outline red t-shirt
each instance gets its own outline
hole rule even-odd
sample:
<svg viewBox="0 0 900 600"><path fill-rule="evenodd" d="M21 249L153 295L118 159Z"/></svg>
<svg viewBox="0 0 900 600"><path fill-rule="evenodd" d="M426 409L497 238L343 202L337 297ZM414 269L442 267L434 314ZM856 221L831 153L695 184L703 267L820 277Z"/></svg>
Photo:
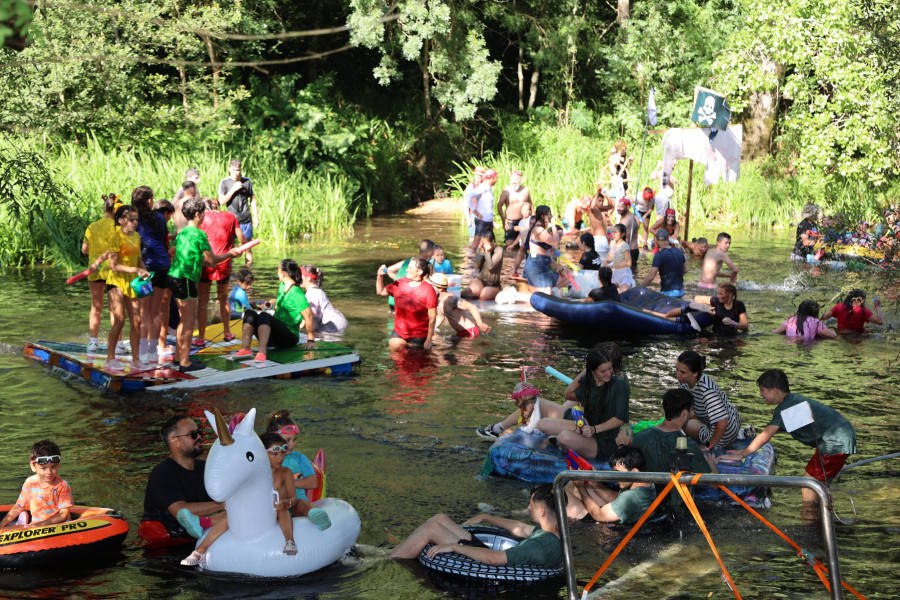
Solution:
<svg viewBox="0 0 900 600"><path fill-rule="evenodd" d="M831 313L837 320L838 324L838 328L847 329L851 329L860 332L864 331L864 326L872 314L871 310L863 306L856 306L848 310L844 303L840 303L831 308Z"/></svg>
<svg viewBox="0 0 900 600"><path fill-rule="evenodd" d="M213 254L223 254L232 249L235 235L235 229L239 227L237 219L232 213L224 211L213 211L207 210L200 228L207 235ZM230 277L232 262L229 258L215 267L203 267L201 277L213 281L225 280Z"/></svg>
<svg viewBox="0 0 900 600"><path fill-rule="evenodd" d="M394 298L395 304L395 312L394 331L403 339L427 338L428 330L428 309L437 308L437 296L432 286L424 282L415 287L410 286L410 279L402 278L391 283L385 288L388 294Z"/></svg>

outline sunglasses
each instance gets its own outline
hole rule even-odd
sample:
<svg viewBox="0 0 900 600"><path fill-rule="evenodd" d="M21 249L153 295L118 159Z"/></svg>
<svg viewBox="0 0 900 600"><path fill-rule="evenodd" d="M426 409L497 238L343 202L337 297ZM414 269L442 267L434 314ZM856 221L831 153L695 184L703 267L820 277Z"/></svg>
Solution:
<svg viewBox="0 0 900 600"><path fill-rule="evenodd" d="M280 434L295 435L299 435L299 428L295 425L287 425L276 431L276 433Z"/></svg>
<svg viewBox="0 0 900 600"><path fill-rule="evenodd" d="M52 455L50 456L43 456L35 458L32 462L39 465L56 464L60 463L61 459L61 455Z"/></svg>
<svg viewBox="0 0 900 600"><path fill-rule="evenodd" d="M280 453L286 453L290 450L287 444L279 446L274 446L267 449L267 452L274 455Z"/></svg>
<svg viewBox="0 0 900 600"><path fill-rule="evenodd" d="M185 437L189 436L193 439L195 440L199 438L202 434L201 433L198 429L195 429L185 434L173 436L171 437Z"/></svg>

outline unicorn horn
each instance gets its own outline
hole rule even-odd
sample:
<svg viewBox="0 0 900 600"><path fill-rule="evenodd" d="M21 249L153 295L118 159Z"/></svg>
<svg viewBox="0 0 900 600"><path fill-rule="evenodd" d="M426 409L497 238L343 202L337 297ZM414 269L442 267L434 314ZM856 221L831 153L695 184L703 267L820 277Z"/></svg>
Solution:
<svg viewBox="0 0 900 600"><path fill-rule="evenodd" d="M229 432L228 428L218 408L214 408L214 412L216 420L216 430L218 434L220 445L225 446L233 445L234 440Z"/></svg>

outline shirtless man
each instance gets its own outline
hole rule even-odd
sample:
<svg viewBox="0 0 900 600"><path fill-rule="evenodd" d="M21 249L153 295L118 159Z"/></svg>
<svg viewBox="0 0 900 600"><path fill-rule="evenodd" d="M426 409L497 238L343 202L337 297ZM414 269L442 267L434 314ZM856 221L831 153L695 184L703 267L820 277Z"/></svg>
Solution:
<svg viewBox="0 0 900 600"><path fill-rule="evenodd" d="M455 331L457 336L461 338L476 338L482 333L489 333L492 328L483 321L477 306L468 301L458 298L447 291L448 281L445 274L435 273L426 278L426 282L432 285L438 295L437 308L437 316L435 324L435 332L446 320Z"/></svg>
<svg viewBox="0 0 900 600"><path fill-rule="evenodd" d="M716 247L707 251L705 255L702 270L701 279L698 285L701 288L715 290L717 286L717 278L729 278L730 282L734 285L738 273L738 269L734 264L727 254L731 244L731 236L724 232L717 235L717 240ZM720 273L723 261L730 269L730 274Z"/></svg>
<svg viewBox="0 0 900 600"><path fill-rule="evenodd" d="M595 238L602 237L607 237L608 231L608 225L607 214L615 208L615 204L603 188L598 185L597 190L591 201L587 215L591 232Z"/></svg>
<svg viewBox="0 0 900 600"><path fill-rule="evenodd" d="M639 235L638 235L640 224L636 217L631 211L631 200L624 198L617 202L618 222L626 227L626 241L629 245L631 258L631 267L632 273L637 274L637 262L640 255L640 250L638 245Z"/></svg>
<svg viewBox="0 0 900 600"><path fill-rule="evenodd" d="M181 198L173 201L174 212L172 218L176 228L176 232L180 233L187 225L188 221L182 212L182 206L188 199L196 197L198 193L196 188L196 184L190 181L185 181L181 188L183 193Z"/></svg>
<svg viewBox="0 0 900 600"><path fill-rule="evenodd" d="M682 240L681 245L686 249L690 251L694 257L704 258L709 248L708 240L704 237L695 238L690 241Z"/></svg>
<svg viewBox="0 0 900 600"><path fill-rule="evenodd" d="M529 189L521 184L523 174L519 171L513 171L510 176L510 183L501 193L497 206L497 212L501 219L505 233L505 242L514 244L519 233L513 229L523 217L522 206L526 204L532 205ZM507 248L513 247L508 244Z"/></svg>

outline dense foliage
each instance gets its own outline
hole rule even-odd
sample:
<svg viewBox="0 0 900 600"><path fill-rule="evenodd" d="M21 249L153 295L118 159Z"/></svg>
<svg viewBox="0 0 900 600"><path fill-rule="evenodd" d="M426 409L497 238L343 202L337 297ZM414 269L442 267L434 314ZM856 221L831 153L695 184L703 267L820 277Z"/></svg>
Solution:
<svg viewBox="0 0 900 600"><path fill-rule="evenodd" d="M737 122L762 133L744 149L760 158L744 165L745 182L708 191L696 186L697 211L709 218L766 224L791 218L797 205L826 199L843 212L872 215L898 191L895 182L900 169L900 10L888 0L839 1L825 5L808 0L646 0L616 4L580 0L85 0L79 3L0 0L0 132L9 146L37 152L48 165L66 164L85 173L97 173L91 161L148 166L123 171L136 179L116 181L117 190L72 181L70 166L54 175L60 190L69 185L92 207L98 190L127 193L135 184L173 190L185 166L199 166L209 182L225 175L224 162L233 155L246 159L258 186L270 188L278 210L325 210L331 201L302 205L300 196L338 197L339 223L327 216L298 219L288 230L269 232L285 243L320 229L345 229L358 211L395 210L458 181L474 161L524 168L535 194L554 205L592 190L599 166L616 138L625 138L635 155L640 146L649 88L655 88L661 128L686 126L696 84L726 92ZM67 253L23 250L15 260L62 260ZM659 156L659 136L650 134L644 177ZM302 183L306 192L284 193Z"/></svg>

